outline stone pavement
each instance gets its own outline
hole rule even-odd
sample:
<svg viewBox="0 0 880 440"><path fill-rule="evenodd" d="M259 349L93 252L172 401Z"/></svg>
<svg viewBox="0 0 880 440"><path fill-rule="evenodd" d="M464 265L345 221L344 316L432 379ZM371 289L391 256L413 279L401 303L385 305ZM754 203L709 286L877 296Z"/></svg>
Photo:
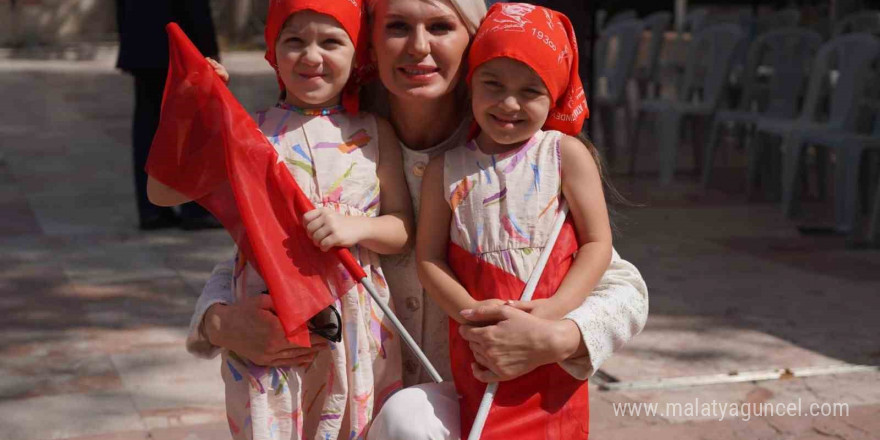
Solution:
<svg viewBox="0 0 880 440"><path fill-rule="evenodd" d="M227 439L218 362L193 359L182 346L193 304L214 262L230 255L230 240L220 231L186 233L179 231L138 233L131 185L130 132L133 80L112 70L113 51L99 51L92 61L34 61L6 58L0 65L0 229L0 411L0 440L83 439ZM719 189L703 191L688 174L669 187L658 187L648 168L636 177L615 176L616 183L634 201L646 206L622 211L615 246L644 273L651 292L651 315L645 331L604 365L604 372L620 381L800 367L880 363L880 295L880 252L847 250L841 237L802 237L772 203L745 203L737 170L721 170ZM763 439L877 439L880 428L880 373L867 372L796 379L661 390L592 391L591 429L594 439ZM849 415L733 417L701 413L671 414L666 403L699 405L714 400L720 403L820 404L847 403ZM223 59L233 75L232 88L250 110L273 101L276 85L259 53L233 53ZM659 404L658 415L615 414L615 404ZM830 202L811 204L820 217Z"/></svg>

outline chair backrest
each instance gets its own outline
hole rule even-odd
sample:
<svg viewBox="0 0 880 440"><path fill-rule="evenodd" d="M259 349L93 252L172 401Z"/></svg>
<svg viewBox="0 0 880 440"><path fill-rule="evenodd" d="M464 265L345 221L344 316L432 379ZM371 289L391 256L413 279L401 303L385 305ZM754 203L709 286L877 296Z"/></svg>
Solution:
<svg viewBox="0 0 880 440"><path fill-rule="evenodd" d="M740 26L732 24L721 24L709 27L698 33L690 43L686 62L683 82L678 94L678 101L694 103L698 102L713 109L717 107L720 98L728 79L731 62L736 49L744 37L744 33Z"/></svg>
<svg viewBox="0 0 880 440"><path fill-rule="evenodd" d="M620 22L633 19L637 19L638 15L636 11L632 9L627 9L619 12L610 17L605 24L605 27L607 27Z"/></svg>
<svg viewBox="0 0 880 440"><path fill-rule="evenodd" d="M858 12L848 15L837 21L834 25L833 35L837 36L849 33L870 32L876 33L880 31L880 11L876 10Z"/></svg>
<svg viewBox="0 0 880 440"><path fill-rule="evenodd" d="M647 78L657 78L658 72L659 58L665 37L665 31L669 29L672 19L672 13L664 11L659 11L649 15L643 20L645 27L650 33L650 38L647 48L647 68L645 72Z"/></svg>
<svg viewBox="0 0 880 440"><path fill-rule="evenodd" d="M606 102L619 103L625 99L625 90L632 73L645 24L641 20L631 19L610 25L603 32L596 46L596 74L594 82L597 92L596 97Z"/></svg>
<svg viewBox="0 0 880 440"><path fill-rule="evenodd" d="M754 40L750 45L743 77L743 94L738 109L747 111L756 110L768 116L779 118L794 118L797 114L800 100L803 96L812 61L822 42L822 36L813 31L797 28L787 28L764 33ZM762 80L766 76L770 80Z"/></svg>
<svg viewBox="0 0 880 440"><path fill-rule="evenodd" d="M779 29L798 26L801 16L801 12L797 9L784 9L758 18L756 26L756 30L757 34L761 34Z"/></svg>
<svg viewBox="0 0 880 440"><path fill-rule="evenodd" d="M682 30L691 32L692 34L700 32L706 24L708 15L708 9L704 8L697 8L686 14Z"/></svg>
<svg viewBox="0 0 880 440"><path fill-rule="evenodd" d="M813 65L806 97L799 118L805 122L825 122L828 128L851 131L855 130L856 118L867 83L872 73L872 66L880 52L880 40L868 34L857 33L839 36L824 44L817 53Z"/></svg>

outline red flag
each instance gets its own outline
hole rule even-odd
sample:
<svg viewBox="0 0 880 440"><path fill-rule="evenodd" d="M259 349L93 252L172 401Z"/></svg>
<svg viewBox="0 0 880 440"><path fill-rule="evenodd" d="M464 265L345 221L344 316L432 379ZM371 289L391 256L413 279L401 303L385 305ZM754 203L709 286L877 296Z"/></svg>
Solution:
<svg viewBox="0 0 880 440"><path fill-rule="evenodd" d="M521 377L500 383L482 433L481 440L504 440L513 438L532 439L584 440L588 438L589 418L588 382L574 379L557 364L542 366ZM458 279L475 300L483 300L493 298L519 300L525 287L525 282L450 242L447 260ZM461 437L467 439L487 385L474 379L470 365L476 360L467 342L459 335L457 322L451 319L449 332L452 372L460 403ZM578 244L570 218L565 222L535 291L532 299L548 298L555 293L572 264Z"/></svg>
<svg viewBox="0 0 880 440"><path fill-rule="evenodd" d="M305 231L301 216L314 207L298 186L270 143L176 23L168 23L170 61L159 127L153 141L146 169L150 176L198 202L218 218L265 281L288 340L302 346L310 346L305 325L310 318L326 307L366 275L347 249L338 249L324 254L316 247Z"/></svg>

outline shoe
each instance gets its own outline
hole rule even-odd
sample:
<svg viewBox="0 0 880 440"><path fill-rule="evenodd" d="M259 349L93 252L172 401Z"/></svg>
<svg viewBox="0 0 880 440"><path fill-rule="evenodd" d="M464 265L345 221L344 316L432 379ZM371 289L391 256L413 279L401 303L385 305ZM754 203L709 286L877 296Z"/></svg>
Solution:
<svg viewBox="0 0 880 440"><path fill-rule="evenodd" d="M183 230L189 231L209 229L216 229L223 228L223 225L214 217L208 214L208 216L193 218L183 218L180 223L180 228Z"/></svg>
<svg viewBox="0 0 880 440"><path fill-rule="evenodd" d="M176 227L180 225L181 219L173 213L164 213L151 217L145 219L143 218L139 220L139 229L143 231L151 231L156 230Z"/></svg>

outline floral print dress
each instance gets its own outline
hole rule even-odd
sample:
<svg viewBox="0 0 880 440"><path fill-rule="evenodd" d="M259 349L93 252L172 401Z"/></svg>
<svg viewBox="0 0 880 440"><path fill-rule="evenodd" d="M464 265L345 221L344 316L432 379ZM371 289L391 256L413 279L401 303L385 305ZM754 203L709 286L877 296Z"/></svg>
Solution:
<svg viewBox="0 0 880 440"><path fill-rule="evenodd" d="M380 309L361 285L357 285L338 298L335 305L342 318L342 341L322 351L310 366L297 368L277 368L257 366L232 352L224 350L221 369L225 384L228 424L234 439L268 440L273 439L361 439L365 437L372 417L386 397L401 387L401 358L399 338ZM303 191L317 207L328 207L348 216L375 217L380 213L380 187L377 175L378 149L376 119L368 114L353 116L335 109L318 114L308 114L298 109L281 104L273 108L256 114L256 118L261 131L266 135ZM261 294L266 290L265 283L240 252L236 257L232 282L236 300ZM349 249L363 267L386 304L390 303L390 296L377 254L358 246Z"/></svg>

